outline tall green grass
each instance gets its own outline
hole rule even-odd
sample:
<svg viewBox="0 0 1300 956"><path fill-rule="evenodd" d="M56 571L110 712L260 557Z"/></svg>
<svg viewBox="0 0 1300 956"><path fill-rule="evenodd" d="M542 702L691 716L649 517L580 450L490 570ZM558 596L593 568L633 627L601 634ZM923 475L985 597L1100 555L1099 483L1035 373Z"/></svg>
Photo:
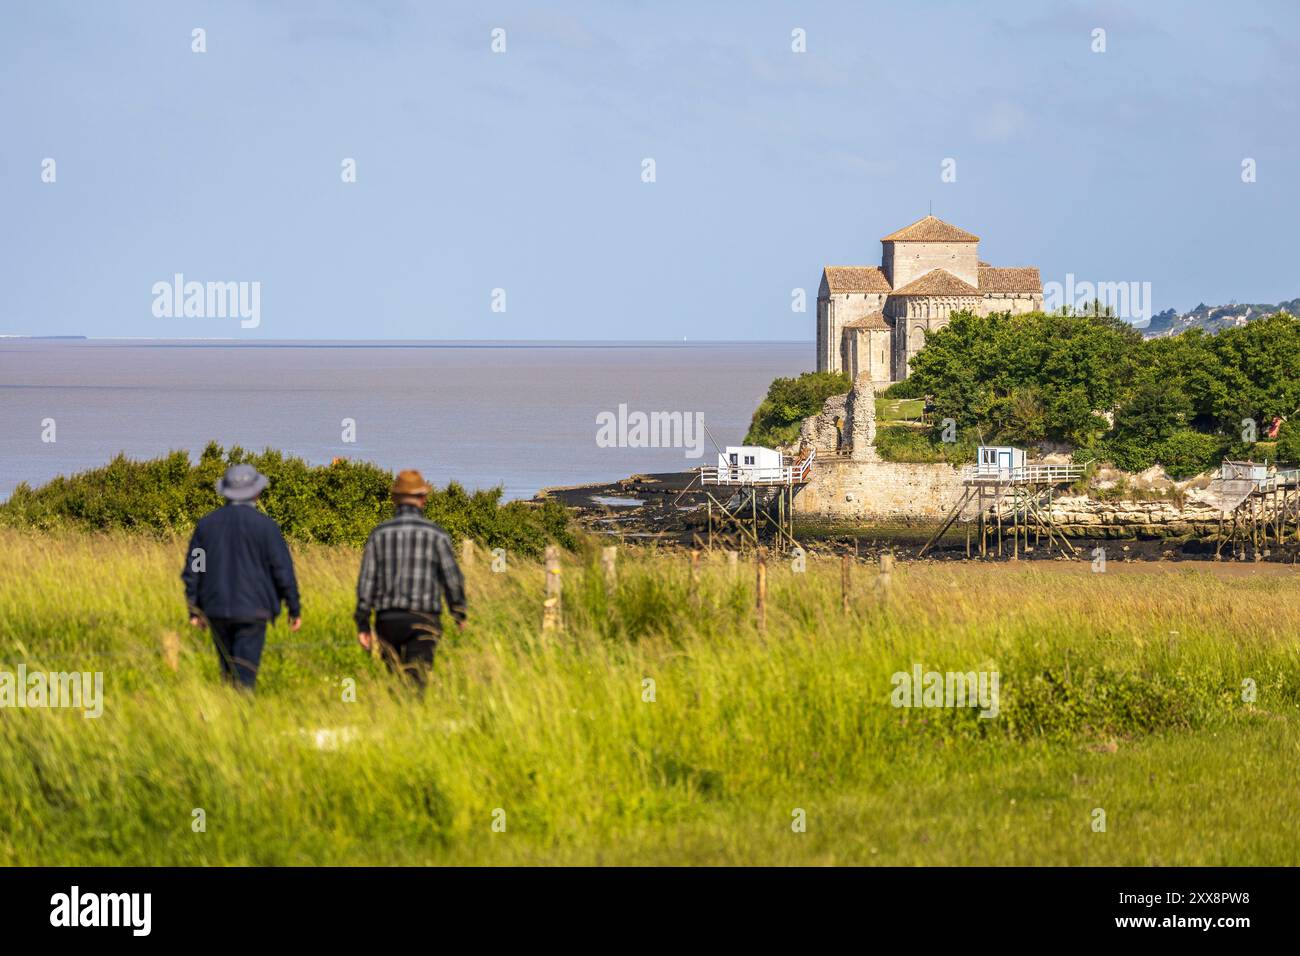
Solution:
<svg viewBox="0 0 1300 956"><path fill-rule="evenodd" d="M511 561L505 574L478 563L467 569L471 623L441 645L428 695L418 700L357 648L349 617L356 552L320 546L296 547L306 620L299 634L273 627L254 700L220 686L206 637L187 631L178 673L162 664L161 635L185 620L178 576L182 542L0 532L0 666L105 671L105 715L90 721L73 711L0 710L0 864L625 863L1294 863L1300 852L1296 759L1300 754L1300 577L1287 567L1113 565L1102 575L1079 563L900 565L885 599L870 567L856 568L851 612L840 610L839 564L810 560L806 574L772 560L766 630L754 626L752 567L732 578L722 561L707 561L696 589L681 555L623 550L617 588L608 593L592 553L566 559L563 633L541 635L542 570L532 561ZM998 670L1001 716L983 721L971 711L890 707L891 675L917 664L939 671ZM1107 833L1092 832L1093 809L1107 811ZM1245 679L1255 681L1257 701L1241 700ZM805 811L807 832L791 830L796 809ZM196 808L206 815L206 832L193 831Z"/></svg>

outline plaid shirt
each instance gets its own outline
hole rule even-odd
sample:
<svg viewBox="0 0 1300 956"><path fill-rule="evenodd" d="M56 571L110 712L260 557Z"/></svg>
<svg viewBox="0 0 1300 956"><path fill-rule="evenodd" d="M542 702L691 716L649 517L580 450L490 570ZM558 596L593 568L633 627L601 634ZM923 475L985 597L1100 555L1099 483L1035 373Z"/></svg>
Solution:
<svg viewBox="0 0 1300 956"><path fill-rule="evenodd" d="M370 631L371 613L389 610L417 611L437 615L441 613L444 593L448 607L456 621L465 620L466 604L463 578L454 556L450 537L442 528L425 518L417 506L405 504L397 506L396 516L373 529L365 545L358 581L355 619L360 632Z"/></svg>

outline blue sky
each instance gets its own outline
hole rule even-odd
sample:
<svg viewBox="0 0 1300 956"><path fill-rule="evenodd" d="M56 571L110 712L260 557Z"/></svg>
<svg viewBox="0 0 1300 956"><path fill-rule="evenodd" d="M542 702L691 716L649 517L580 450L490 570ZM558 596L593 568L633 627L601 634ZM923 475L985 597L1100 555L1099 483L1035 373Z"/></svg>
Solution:
<svg viewBox="0 0 1300 956"><path fill-rule="evenodd" d="M881 236L929 211L982 236L980 256L996 265L1039 265L1045 280L1151 281L1155 310L1234 300L1272 302L1300 295L1294 236L1300 202L1300 6L1293 2L989 3L479 3L458 5L391 2L4 2L0 47L0 275L5 293L0 332L148 337L518 339L812 339L815 290L823 264L878 264ZM261 325L247 330L231 319L154 317L152 286L180 272L189 280L261 282ZM791 312L791 289L808 289L808 312ZM343 159L357 160L357 183L341 182ZM957 182L940 182L943 159L956 159ZM206 30L207 53L191 52L193 28ZM491 52L491 30L506 30L506 53ZM1242 183L1242 159L1256 160L1257 182ZM807 53L791 52L794 29L806 30ZM642 183L642 159L655 159L656 182ZM41 182L43 159L56 160L56 182ZM1093 29L1106 30L1106 52L1093 53ZM496 288L506 290L505 312L491 310Z"/></svg>

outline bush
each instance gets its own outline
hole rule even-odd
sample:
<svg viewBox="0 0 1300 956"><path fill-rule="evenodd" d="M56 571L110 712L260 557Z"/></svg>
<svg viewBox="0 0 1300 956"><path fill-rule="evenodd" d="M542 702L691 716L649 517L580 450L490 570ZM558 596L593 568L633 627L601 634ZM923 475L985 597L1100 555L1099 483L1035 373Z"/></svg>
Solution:
<svg viewBox="0 0 1300 956"><path fill-rule="evenodd" d="M879 397L891 399L910 399L923 398L925 394L922 384L919 380L912 378L906 378L891 385L883 391L877 393Z"/></svg>
<svg viewBox="0 0 1300 956"><path fill-rule="evenodd" d="M744 439L745 444L771 447L790 444L798 438L802 419L820 413L825 400L832 396L848 392L852 385L848 376L842 373L813 372L802 374L795 378L779 378L773 381L766 395L754 413L749 430Z"/></svg>
<svg viewBox="0 0 1300 956"><path fill-rule="evenodd" d="M341 460L319 467L270 449L254 455L236 446L227 451L210 442L194 465L183 450L150 461L134 461L120 454L104 467L56 479L35 490L21 483L6 504L0 506L0 524L44 530L68 526L84 530L142 532L161 536L187 533L198 518L224 503L214 485L229 464L250 463L271 480L260 499L260 507L277 522L288 539L308 542L361 545L375 525L393 515L389 492L394 475L374 464ZM552 500L539 507L527 502L500 503L501 487L469 493L454 482L430 495L426 513L456 539L468 538L525 555L538 556L550 540L571 548L576 544L564 507Z"/></svg>
<svg viewBox="0 0 1300 956"><path fill-rule="evenodd" d="M877 429L875 447L880 456L887 461L905 463L933 463L946 462L954 465L973 462L979 440L973 429L959 431L957 442L944 442L938 439L940 432L897 426L888 426Z"/></svg>
<svg viewBox="0 0 1300 956"><path fill-rule="evenodd" d="M1161 441L1150 445L1136 438L1115 438L1074 451L1073 459L1077 464L1090 460L1107 461L1123 471L1140 472L1158 464L1162 466L1171 479L1182 480L1216 468L1224 457L1243 457L1250 454L1250 449L1223 436L1184 428L1177 430Z"/></svg>
<svg viewBox="0 0 1300 956"><path fill-rule="evenodd" d="M1127 472L1142 472L1157 463L1154 448L1138 440L1132 439L1111 439L1096 448L1098 460L1108 460L1116 467Z"/></svg>
<svg viewBox="0 0 1300 956"><path fill-rule="evenodd" d="M1300 465L1300 419L1294 419L1284 422L1279 430L1275 453L1278 460L1294 465Z"/></svg>
<svg viewBox="0 0 1300 956"><path fill-rule="evenodd" d="M1214 468L1222 461L1230 442L1221 436L1203 433L1188 429L1179 429L1157 444L1155 450L1155 457L1170 477L1179 480L1190 477Z"/></svg>

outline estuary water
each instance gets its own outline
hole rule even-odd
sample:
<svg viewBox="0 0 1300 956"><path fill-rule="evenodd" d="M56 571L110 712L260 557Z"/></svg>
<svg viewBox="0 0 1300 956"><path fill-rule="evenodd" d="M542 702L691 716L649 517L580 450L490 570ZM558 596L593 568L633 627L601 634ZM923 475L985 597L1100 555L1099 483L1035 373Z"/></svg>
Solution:
<svg viewBox="0 0 1300 956"><path fill-rule="evenodd" d="M278 341L55 340L0 338L0 501L22 481L32 485L103 464L119 452L143 459L183 448L195 456L209 440L259 450L269 446L323 465L338 457L372 461L390 469L417 467L436 485L455 479L470 489L503 485L507 498L528 498L544 487L613 480L633 473L680 470L715 462L714 441L723 446L741 441L754 410L772 380L814 367L813 343L392 342ZM635 416L657 412L681 413L692 447L642 447ZM689 426L699 420L708 432L698 441ZM601 433L601 422L624 422Z"/></svg>

